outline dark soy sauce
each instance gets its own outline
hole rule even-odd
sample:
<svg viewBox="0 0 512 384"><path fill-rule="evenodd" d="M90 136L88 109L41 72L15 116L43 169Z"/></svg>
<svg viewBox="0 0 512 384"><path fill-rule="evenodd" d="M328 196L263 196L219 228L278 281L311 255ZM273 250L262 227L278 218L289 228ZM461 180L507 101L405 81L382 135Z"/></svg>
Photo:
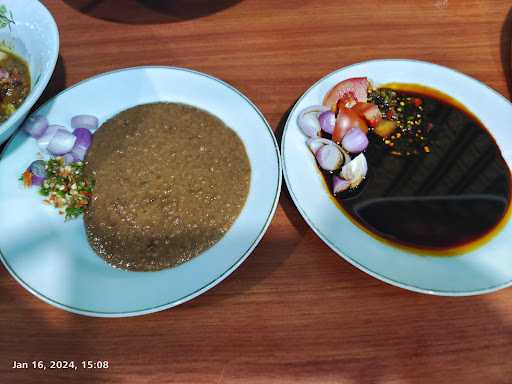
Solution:
<svg viewBox="0 0 512 384"><path fill-rule="evenodd" d="M449 97L420 86L415 90L410 84L405 92L398 88L397 93L422 98L424 114L422 124L429 124L428 134L429 152L421 152L412 156L394 156L379 136L369 133L370 143L365 153L368 164L368 175L362 186L355 191L344 192L335 198L347 214L369 232L394 244L425 251L431 251L448 254L455 249L474 244L490 235L507 219L511 196L511 180L510 171L494 139L478 119ZM324 173L327 184L332 191L332 176Z"/></svg>

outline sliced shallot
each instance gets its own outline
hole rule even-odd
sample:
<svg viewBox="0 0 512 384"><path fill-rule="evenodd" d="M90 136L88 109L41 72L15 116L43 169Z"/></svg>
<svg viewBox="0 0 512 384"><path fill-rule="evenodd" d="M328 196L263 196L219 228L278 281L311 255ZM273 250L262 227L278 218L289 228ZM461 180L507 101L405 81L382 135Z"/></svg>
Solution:
<svg viewBox="0 0 512 384"><path fill-rule="evenodd" d="M350 153L359 153L365 150L369 143L367 136L361 129L356 127L349 130L345 135L342 140L342 147Z"/></svg>
<svg viewBox="0 0 512 384"><path fill-rule="evenodd" d="M350 156L347 151L346 151L340 146L331 140L324 138L312 138L307 140L307 144L309 148L315 155L317 152L322 146L329 145L335 146L342 154L343 156L343 164L347 163L351 160Z"/></svg>
<svg viewBox="0 0 512 384"><path fill-rule="evenodd" d="M323 141L326 140L327 142L327 139L319 138L309 138L306 143L308 147L314 155L321 147L322 147L328 143L326 143Z"/></svg>
<svg viewBox="0 0 512 384"><path fill-rule="evenodd" d="M77 138L75 145L75 147L78 146L88 149L90 147L92 140L92 136L91 131L86 128L76 128L73 132L73 133Z"/></svg>
<svg viewBox="0 0 512 384"><path fill-rule="evenodd" d="M88 129L84 128L78 128L73 131L73 133L77 138L77 139L70 153L74 157L74 162L83 161L85 157L86 153L92 142L92 134Z"/></svg>
<svg viewBox="0 0 512 384"><path fill-rule="evenodd" d="M38 139L44 135L48 127L48 120L43 116L30 116L23 125L22 129L32 137Z"/></svg>
<svg viewBox="0 0 512 384"><path fill-rule="evenodd" d="M72 150L75 143L77 139L75 135L68 131L64 129L58 129L57 131L51 140L47 148L50 153L57 156L63 155L67 153Z"/></svg>
<svg viewBox="0 0 512 384"><path fill-rule="evenodd" d="M46 151L48 146L50 142L53 138L56 133L59 129L65 130L66 129L62 126L58 125L49 125L46 131L37 141L38 146L44 151Z"/></svg>
<svg viewBox="0 0 512 384"><path fill-rule="evenodd" d="M316 154L316 158L320 167L321 168L326 171L335 171L339 169L343 164L344 159L343 154L336 146L332 145L325 145L319 149Z"/></svg>
<svg viewBox="0 0 512 384"><path fill-rule="evenodd" d="M74 116L71 120L71 127L72 129L81 128L85 128L91 131L92 132L98 128L98 126L99 122L97 117L90 115L76 115L78 116Z"/></svg>
<svg viewBox="0 0 512 384"><path fill-rule="evenodd" d="M336 121L336 117L334 113L332 111L328 110L321 113L318 117L318 118L320 124L321 130L327 133L332 135L335 125Z"/></svg>
<svg viewBox="0 0 512 384"><path fill-rule="evenodd" d="M336 194L342 192L346 190L350 187L350 182L336 175L334 175L332 180L333 182L332 189L333 187L333 194Z"/></svg>
<svg viewBox="0 0 512 384"><path fill-rule="evenodd" d="M29 166L28 171L32 174L31 181L32 185L40 186L43 182L45 179L47 175L46 169L46 165L45 161L41 160L36 160Z"/></svg>
<svg viewBox="0 0 512 384"><path fill-rule="evenodd" d="M321 128L318 116L323 112L329 110L327 107L320 105L316 106L312 106L305 109L299 114L297 122L299 126L305 135L309 137L319 137L321 132Z"/></svg>

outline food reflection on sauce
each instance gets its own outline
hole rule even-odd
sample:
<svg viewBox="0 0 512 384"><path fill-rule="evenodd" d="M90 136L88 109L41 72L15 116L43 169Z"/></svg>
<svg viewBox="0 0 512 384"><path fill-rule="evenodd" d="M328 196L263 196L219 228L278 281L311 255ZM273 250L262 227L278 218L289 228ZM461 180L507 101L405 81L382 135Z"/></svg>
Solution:
<svg viewBox="0 0 512 384"><path fill-rule="evenodd" d="M419 86L392 84L392 88L399 96L415 100L421 99L422 112L421 121L403 135L396 138L395 142L383 139L374 134L369 134L370 143L365 153L369 171L364 184L356 190L338 194L336 198L343 210L356 222L370 232L395 244L410 248L442 254L452 254L453 250L473 244L492 233L506 219L511 197L511 183L510 170L493 138L479 120L455 101L437 91ZM330 190L332 186L332 175L323 172ZM395 148L403 148L400 153ZM418 150L412 150L416 144Z"/></svg>

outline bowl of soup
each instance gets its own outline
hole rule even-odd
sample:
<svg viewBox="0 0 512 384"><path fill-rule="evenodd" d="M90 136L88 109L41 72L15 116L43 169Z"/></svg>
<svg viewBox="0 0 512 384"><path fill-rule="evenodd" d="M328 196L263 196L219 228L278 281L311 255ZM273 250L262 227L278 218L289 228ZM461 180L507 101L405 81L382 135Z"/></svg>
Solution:
<svg viewBox="0 0 512 384"><path fill-rule="evenodd" d="M49 11L38 0L0 0L0 144L7 140L10 135L20 126L30 110L41 95L48 83L54 70L59 50L59 37L57 25Z"/></svg>

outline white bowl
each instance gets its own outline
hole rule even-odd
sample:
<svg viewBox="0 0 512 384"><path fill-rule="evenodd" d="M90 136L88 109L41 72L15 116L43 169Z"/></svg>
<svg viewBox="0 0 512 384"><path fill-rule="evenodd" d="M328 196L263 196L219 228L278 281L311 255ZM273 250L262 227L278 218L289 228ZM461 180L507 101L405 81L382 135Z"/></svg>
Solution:
<svg viewBox="0 0 512 384"><path fill-rule="evenodd" d="M12 17L15 23L0 29L0 41L15 53L27 61L31 75L32 90L20 107L4 122L0 126L0 144L7 140L21 124L49 82L57 61L59 49L59 35L56 23L49 11L38 0L2 0L1 4L7 8L8 14L12 12Z"/></svg>

